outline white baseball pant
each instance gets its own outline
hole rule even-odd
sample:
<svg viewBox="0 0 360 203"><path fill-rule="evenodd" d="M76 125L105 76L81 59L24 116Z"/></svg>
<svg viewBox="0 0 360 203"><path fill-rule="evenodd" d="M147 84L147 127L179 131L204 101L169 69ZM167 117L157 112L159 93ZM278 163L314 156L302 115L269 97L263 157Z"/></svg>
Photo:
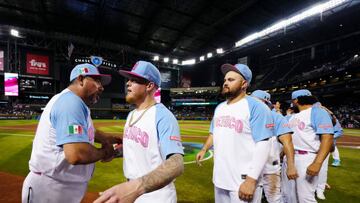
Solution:
<svg viewBox="0 0 360 203"><path fill-rule="evenodd" d="M289 180L287 177L287 172L286 174L287 168L286 156L284 156L281 171L281 187L282 201L285 203L296 203L297 201L296 192L295 181L293 180Z"/></svg>
<svg viewBox="0 0 360 203"><path fill-rule="evenodd" d="M333 159L340 160L340 156L339 151L336 145L335 148L335 149L333 153L332 154Z"/></svg>
<svg viewBox="0 0 360 203"><path fill-rule="evenodd" d="M268 203L282 203L281 186L281 181L280 170L278 173L272 174L264 174L262 179L263 183L263 189Z"/></svg>
<svg viewBox="0 0 360 203"><path fill-rule="evenodd" d="M30 172L24 181L22 191L22 203L47 203L51 202L52 203L79 203L82 199L85 194L87 187L87 183L82 183L62 182L51 178L45 175L41 174L35 174L34 172Z"/></svg>
<svg viewBox="0 0 360 203"><path fill-rule="evenodd" d="M318 184L316 190L317 191L323 192L325 191L325 187L327 182L328 164L330 154L329 154L324 161L322 165L321 169L319 173Z"/></svg>
<svg viewBox="0 0 360 203"><path fill-rule="evenodd" d="M253 198L251 201L244 201L239 198L238 191L232 191L219 188L215 186L214 185L215 193L215 203L256 203L261 202L262 188L261 186L257 185L256 189L254 193Z"/></svg>
<svg viewBox="0 0 360 203"><path fill-rule="evenodd" d="M305 203L317 203L316 199L315 198L315 192L318 182L318 176L310 176L306 174L307 169L310 164L312 163L316 156L316 154L314 153L309 153L305 154L300 154L296 153L295 156L295 165L298 172L299 177L297 178L295 182L296 192L298 200L298 202Z"/></svg>

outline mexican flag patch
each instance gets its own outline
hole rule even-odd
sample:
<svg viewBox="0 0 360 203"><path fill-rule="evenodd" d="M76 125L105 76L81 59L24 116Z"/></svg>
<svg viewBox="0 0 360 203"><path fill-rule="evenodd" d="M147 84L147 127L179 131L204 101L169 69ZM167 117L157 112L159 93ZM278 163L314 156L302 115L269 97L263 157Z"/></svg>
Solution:
<svg viewBox="0 0 360 203"><path fill-rule="evenodd" d="M89 72L88 68L84 67L86 68L79 69L79 73L81 74L85 74Z"/></svg>
<svg viewBox="0 0 360 203"><path fill-rule="evenodd" d="M72 125L68 128L69 130L69 134L82 134L83 130L82 126L78 125Z"/></svg>

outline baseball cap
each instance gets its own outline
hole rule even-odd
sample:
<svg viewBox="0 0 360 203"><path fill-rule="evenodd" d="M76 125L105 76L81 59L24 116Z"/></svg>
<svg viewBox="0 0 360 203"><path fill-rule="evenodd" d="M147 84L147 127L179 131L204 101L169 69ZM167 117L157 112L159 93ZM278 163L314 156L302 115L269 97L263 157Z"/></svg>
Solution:
<svg viewBox="0 0 360 203"><path fill-rule="evenodd" d="M252 92L251 96L264 100L266 103L271 104L270 99L270 94L265 91L261 90L254 90L256 91Z"/></svg>
<svg viewBox="0 0 360 203"><path fill-rule="evenodd" d="M230 71L234 71L238 73L250 84L252 77L252 73L248 66L243 64L234 64L236 65L228 64L224 64L221 66L221 70L224 75L228 72Z"/></svg>
<svg viewBox="0 0 360 203"><path fill-rule="evenodd" d="M296 99L301 96L310 96L312 95L310 91L306 89L300 89L302 90L297 90L293 92L292 93L292 100Z"/></svg>
<svg viewBox="0 0 360 203"><path fill-rule="evenodd" d="M108 85L111 81L111 75L104 74L100 74L97 68L93 65L86 63L82 64L80 64L75 66L72 70L70 76L70 82L77 78L77 77L81 75L84 76L89 76L100 77L102 85Z"/></svg>
<svg viewBox="0 0 360 203"><path fill-rule="evenodd" d="M133 67L131 71L120 70L119 73L121 75L127 78L133 78L135 77L147 80L147 81L154 82L159 88L161 84L161 77L160 72L152 63L144 61L138 61Z"/></svg>

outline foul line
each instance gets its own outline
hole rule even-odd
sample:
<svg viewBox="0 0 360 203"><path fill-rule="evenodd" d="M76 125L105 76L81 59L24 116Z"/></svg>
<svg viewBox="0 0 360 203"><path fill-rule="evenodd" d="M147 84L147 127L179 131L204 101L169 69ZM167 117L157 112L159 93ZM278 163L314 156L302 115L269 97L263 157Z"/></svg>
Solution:
<svg viewBox="0 0 360 203"><path fill-rule="evenodd" d="M211 150L207 151L211 154L206 158L199 161L201 162L211 159L213 156L213 151ZM197 162L195 161L187 161L189 162L184 162L184 164L192 164Z"/></svg>
<svg viewBox="0 0 360 203"><path fill-rule="evenodd" d="M13 136L26 137L34 137L34 135L25 134L21 134L7 133L2 133L4 132L0 133L0 136L5 136L9 135Z"/></svg>

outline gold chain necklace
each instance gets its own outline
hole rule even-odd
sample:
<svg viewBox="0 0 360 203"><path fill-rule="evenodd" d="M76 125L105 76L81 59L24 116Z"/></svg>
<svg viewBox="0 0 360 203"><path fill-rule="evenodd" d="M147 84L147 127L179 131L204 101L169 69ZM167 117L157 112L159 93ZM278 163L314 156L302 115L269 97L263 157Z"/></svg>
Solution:
<svg viewBox="0 0 360 203"><path fill-rule="evenodd" d="M155 104L150 104L150 105L146 107L139 117L133 122L132 123L133 117L133 116L136 110L133 111L131 115L129 123L129 127L131 127L139 121L143 116L146 112L148 110L157 103L153 103Z"/></svg>

